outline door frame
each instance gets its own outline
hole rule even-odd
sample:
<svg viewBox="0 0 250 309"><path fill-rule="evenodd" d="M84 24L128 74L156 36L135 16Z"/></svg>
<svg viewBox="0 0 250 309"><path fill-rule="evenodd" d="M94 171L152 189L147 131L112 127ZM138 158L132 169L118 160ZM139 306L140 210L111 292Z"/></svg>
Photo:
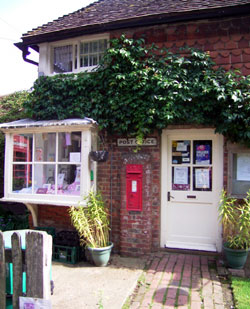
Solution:
<svg viewBox="0 0 250 309"><path fill-rule="evenodd" d="M185 135L187 140L190 135L191 138L200 139L204 138L204 136L213 138L217 144L217 150L214 154L213 162L214 169L217 169L217 174L218 176L215 180L213 184L213 191L215 195L215 198L218 202L218 206L219 208L219 203L221 191L223 188L223 176L224 164L223 166L224 150L223 148L224 144L224 139L223 135L215 134L215 129L211 128L200 128L196 129L192 128L183 129L185 128L178 129L175 128L171 129L165 129L162 131L161 142L161 202L161 219L160 246L164 248L167 241L167 219L166 221L167 213L167 184L168 176L166 172L168 169L168 148L167 150L168 138L171 136L180 136L180 140ZM222 227L218 219L218 223L216 227L216 247L218 252L221 252L222 248Z"/></svg>

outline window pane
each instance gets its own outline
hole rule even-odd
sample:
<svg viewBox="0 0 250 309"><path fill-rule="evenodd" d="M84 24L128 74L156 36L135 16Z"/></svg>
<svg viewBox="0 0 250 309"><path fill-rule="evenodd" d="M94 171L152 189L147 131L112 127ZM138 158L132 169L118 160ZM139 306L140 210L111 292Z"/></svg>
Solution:
<svg viewBox="0 0 250 309"><path fill-rule="evenodd" d="M84 62L83 60L84 65L82 66L86 67L89 66L88 61L88 56L84 56Z"/></svg>
<svg viewBox="0 0 250 309"><path fill-rule="evenodd" d="M54 72L57 73L72 72L72 45L66 45L68 46L55 47L54 50Z"/></svg>
<svg viewBox="0 0 250 309"><path fill-rule="evenodd" d="M34 181L35 193L38 194L54 194L55 192L55 165L47 164L41 165L43 164L36 164L34 170Z"/></svg>
<svg viewBox="0 0 250 309"><path fill-rule="evenodd" d="M93 51L95 54L98 50L98 41L94 41L93 44Z"/></svg>
<svg viewBox="0 0 250 309"><path fill-rule="evenodd" d="M93 65L97 65L98 63L98 59L97 61L98 56L96 54L92 56L93 60L92 59Z"/></svg>
<svg viewBox="0 0 250 309"><path fill-rule="evenodd" d="M176 166L172 167L172 190L175 190L186 191L190 190L190 167L184 166Z"/></svg>
<svg viewBox="0 0 250 309"><path fill-rule="evenodd" d="M57 182L58 186L58 194L73 195L80 195L80 165L66 165L60 164L58 170Z"/></svg>
<svg viewBox="0 0 250 309"><path fill-rule="evenodd" d="M186 164L190 163L190 141L188 140L175 140L177 141L172 141L172 164Z"/></svg>
<svg viewBox="0 0 250 309"><path fill-rule="evenodd" d="M248 153L239 153L237 154L233 154L233 165L232 186L232 194L245 195L246 193L250 188L250 154Z"/></svg>
<svg viewBox="0 0 250 309"><path fill-rule="evenodd" d="M13 164L13 185L12 189L14 193L32 193L32 165L30 164L25 164L27 165L21 164Z"/></svg>
<svg viewBox="0 0 250 309"><path fill-rule="evenodd" d="M39 134L35 134L35 161L49 162L53 162L55 161L56 147L56 134L54 133L37 133Z"/></svg>
<svg viewBox="0 0 250 309"><path fill-rule="evenodd" d="M81 162L81 132L72 132L70 133L59 133L58 138L58 161L61 162L75 162L73 163Z"/></svg>
<svg viewBox="0 0 250 309"><path fill-rule="evenodd" d="M85 42L80 44L80 67L83 67L94 66L98 65L100 61L103 56L104 51L107 49L107 41L106 39L104 40L100 40L88 42Z"/></svg>
<svg viewBox="0 0 250 309"><path fill-rule="evenodd" d="M193 170L193 190L196 191L212 191L212 167L194 167Z"/></svg>
<svg viewBox="0 0 250 309"><path fill-rule="evenodd" d="M33 137L32 135L33 134L21 134L17 135L14 135L13 138L14 149L13 150L13 161L16 162L31 162L32 160Z"/></svg>
<svg viewBox="0 0 250 309"><path fill-rule="evenodd" d="M199 140L195 141L194 142L194 150L193 163L197 165L207 165L212 164L212 141L210 140L203 140L197 141Z"/></svg>

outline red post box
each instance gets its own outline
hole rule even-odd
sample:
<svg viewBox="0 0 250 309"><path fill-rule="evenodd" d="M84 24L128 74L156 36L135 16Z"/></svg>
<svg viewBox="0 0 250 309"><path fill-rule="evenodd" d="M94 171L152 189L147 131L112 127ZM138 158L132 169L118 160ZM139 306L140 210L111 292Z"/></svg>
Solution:
<svg viewBox="0 0 250 309"><path fill-rule="evenodd" d="M142 165L136 164L127 164L126 167L126 190L127 210L130 211L142 211L142 178L143 170Z"/></svg>

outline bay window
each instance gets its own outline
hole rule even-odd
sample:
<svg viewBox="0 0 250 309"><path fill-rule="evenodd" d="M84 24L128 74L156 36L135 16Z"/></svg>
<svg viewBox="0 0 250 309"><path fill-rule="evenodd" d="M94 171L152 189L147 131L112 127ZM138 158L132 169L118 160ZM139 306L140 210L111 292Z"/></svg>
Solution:
<svg viewBox="0 0 250 309"><path fill-rule="evenodd" d="M41 121L38 123L47 124L34 127L34 122L25 120L20 122L25 125L14 125L21 121L1 125L2 130L6 133L5 174L5 194L4 199L9 200L42 203L65 205L77 203L82 197L95 183L95 177L90 177L95 174L96 164L89 160L89 152L95 148L96 132L96 127L95 122L89 119L85 120L79 119L76 126L69 121L70 125L61 125L68 122L62 121L56 121L59 125L55 125L55 121L50 127L50 121Z"/></svg>

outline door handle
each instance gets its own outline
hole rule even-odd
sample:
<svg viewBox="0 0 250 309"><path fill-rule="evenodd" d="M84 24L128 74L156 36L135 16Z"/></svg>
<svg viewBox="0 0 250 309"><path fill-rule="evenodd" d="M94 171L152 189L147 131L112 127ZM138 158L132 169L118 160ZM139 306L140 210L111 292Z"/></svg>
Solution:
<svg viewBox="0 0 250 309"><path fill-rule="evenodd" d="M171 195L169 190L167 197L167 198L169 202L171 198L175 198L172 196Z"/></svg>

